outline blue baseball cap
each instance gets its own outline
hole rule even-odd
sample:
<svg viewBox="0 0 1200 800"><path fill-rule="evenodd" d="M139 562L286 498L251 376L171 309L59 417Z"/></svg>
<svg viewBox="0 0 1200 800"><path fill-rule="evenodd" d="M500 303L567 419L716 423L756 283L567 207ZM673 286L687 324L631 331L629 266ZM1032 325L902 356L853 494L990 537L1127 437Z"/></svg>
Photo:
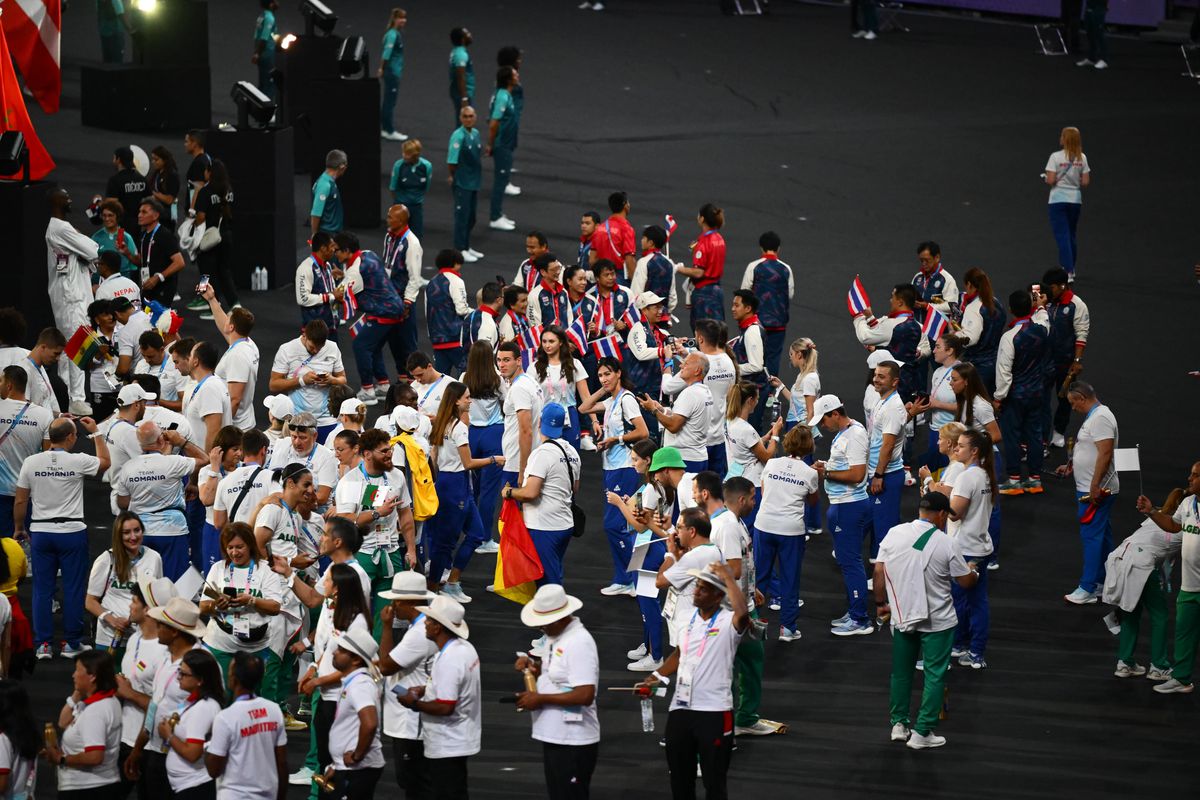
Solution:
<svg viewBox="0 0 1200 800"><path fill-rule="evenodd" d="M556 439L561 437L566 423L566 408L559 403L549 403L544 406L541 417L540 430L543 435Z"/></svg>

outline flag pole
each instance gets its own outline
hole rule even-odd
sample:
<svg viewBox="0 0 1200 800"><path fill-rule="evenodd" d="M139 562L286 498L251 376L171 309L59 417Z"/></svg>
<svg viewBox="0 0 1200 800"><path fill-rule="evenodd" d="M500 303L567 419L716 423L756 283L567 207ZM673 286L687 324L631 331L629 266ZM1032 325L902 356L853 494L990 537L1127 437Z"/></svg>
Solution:
<svg viewBox="0 0 1200 800"><path fill-rule="evenodd" d="M1140 443L1136 443L1134 448L1138 450L1139 480L1139 496L1144 496L1143 483L1143 474L1140 465Z"/></svg>

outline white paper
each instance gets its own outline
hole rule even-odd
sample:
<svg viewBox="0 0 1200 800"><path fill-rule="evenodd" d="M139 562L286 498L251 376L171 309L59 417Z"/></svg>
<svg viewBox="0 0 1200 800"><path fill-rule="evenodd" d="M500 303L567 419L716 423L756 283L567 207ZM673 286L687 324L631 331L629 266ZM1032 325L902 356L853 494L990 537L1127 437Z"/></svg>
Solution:
<svg viewBox="0 0 1200 800"><path fill-rule="evenodd" d="M637 583L636 592L638 597L646 597L657 598L659 591L656 586L657 572L653 571L639 569L637 572Z"/></svg>
<svg viewBox="0 0 1200 800"><path fill-rule="evenodd" d="M1140 471L1140 461L1138 448L1119 448L1114 451L1114 464L1116 471L1121 472Z"/></svg>
<svg viewBox="0 0 1200 800"><path fill-rule="evenodd" d="M204 580L200 573L193 567L189 566L185 572L175 583L177 591L179 596L194 602L196 598L200 593L204 585Z"/></svg>
<svg viewBox="0 0 1200 800"><path fill-rule="evenodd" d="M645 541L639 542L635 540L634 549L627 567L627 571L631 572L640 571L653 538L653 533ZM638 539L643 538L639 534Z"/></svg>

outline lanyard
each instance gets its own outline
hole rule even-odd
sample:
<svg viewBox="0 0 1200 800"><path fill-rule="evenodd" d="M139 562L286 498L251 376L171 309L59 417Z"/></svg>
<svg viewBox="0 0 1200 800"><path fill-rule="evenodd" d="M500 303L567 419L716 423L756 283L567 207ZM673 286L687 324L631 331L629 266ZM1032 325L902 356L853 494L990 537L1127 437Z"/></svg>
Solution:
<svg viewBox="0 0 1200 800"><path fill-rule="evenodd" d="M232 350L239 344L248 341L248 337L244 337L236 340L231 344L227 347L226 354L228 354ZM164 359L164 365L165 363L165 357Z"/></svg>
<svg viewBox="0 0 1200 800"><path fill-rule="evenodd" d="M20 422L23 417L31 405L31 401L26 400L25 404L19 411L3 434L0 434L0 446L4 442Z"/></svg>
<svg viewBox="0 0 1200 800"><path fill-rule="evenodd" d="M422 396L420 401L420 405L423 405L426 400L432 392L447 376L443 375L429 387Z"/></svg>
<svg viewBox="0 0 1200 800"><path fill-rule="evenodd" d="M680 660L685 663L691 660L688 648L691 632L699 610L695 609L688 626L684 633L680 649ZM719 607L708 621L702 641L695 658L696 663L699 663L702 659L709 637L708 633L712 628L721 612Z"/></svg>
<svg viewBox="0 0 1200 800"><path fill-rule="evenodd" d="M155 239L155 235L161 224L162 223L156 223L155 227L151 230L143 233L142 239L140 244L145 250L142 266L144 268L149 269L153 244Z"/></svg>
<svg viewBox="0 0 1200 800"><path fill-rule="evenodd" d="M299 542L301 527L298 522L299 518L298 514L287 504L285 500L281 497L279 501L283 509L287 512L290 523L293 529L293 538L295 542ZM316 448L314 447L314 453Z"/></svg>
<svg viewBox="0 0 1200 800"><path fill-rule="evenodd" d="M255 566L255 561L251 560L247 569L246 584L246 592L250 593L251 584ZM234 565L231 561L226 568L225 585L228 586L232 585Z"/></svg>
<svg viewBox="0 0 1200 800"><path fill-rule="evenodd" d="M368 474L365 468L365 462L359 462L358 469L363 476L365 481L369 484L373 481L381 481L383 486L387 487L390 485L388 480L386 471L377 476L372 476Z"/></svg>
<svg viewBox="0 0 1200 800"><path fill-rule="evenodd" d="M52 387L43 368L31 357L27 357L27 360L33 365L35 370L41 379L46 389L48 397L53 397L54 395Z"/></svg>
<svg viewBox="0 0 1200 800"><path fill-rule="evenodd" d="M211 377L211 373L202 378L193 389L191 394L189 395L188 402L189 404L195 398L206 381Z"/></svg>
<svg viewBox="0 0 1200 800"><path fill-rule="evenodd" d="M621 400L627 392L622 388L612 400L605 412L604 419L604 427L607 433L612 416L614 412L620 409ZM622 422L625 421L623 410L622 412ZM618 444L624 444L622 441Z"/></svg>
<svg viewBox="0 0 1200 800"><path fill-rule="evenodd" d="M1092 407L1085 416L1084 424L1090 419L1090 418L1102 405L1098 403Z"/></svg>

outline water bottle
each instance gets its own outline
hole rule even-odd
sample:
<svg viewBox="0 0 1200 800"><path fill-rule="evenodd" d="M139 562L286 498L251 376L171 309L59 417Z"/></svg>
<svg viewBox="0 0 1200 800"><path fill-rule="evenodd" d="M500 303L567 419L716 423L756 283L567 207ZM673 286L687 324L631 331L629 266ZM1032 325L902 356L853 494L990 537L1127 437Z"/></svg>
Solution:
<svg viewBox="0 0 1200 800"><path fill-rule="evenodd" d="M650 697L643 697L640 702L641 708L642 728L643 732L648 733L654 732L655 728L653 705Z"/></svg>
<svg viewBox="0 0 1200 800"><path fill-rule="evenodd" d="M260 267L256 266L252 271L251 276L251 291L259 291L259 273Z"/></svg>

